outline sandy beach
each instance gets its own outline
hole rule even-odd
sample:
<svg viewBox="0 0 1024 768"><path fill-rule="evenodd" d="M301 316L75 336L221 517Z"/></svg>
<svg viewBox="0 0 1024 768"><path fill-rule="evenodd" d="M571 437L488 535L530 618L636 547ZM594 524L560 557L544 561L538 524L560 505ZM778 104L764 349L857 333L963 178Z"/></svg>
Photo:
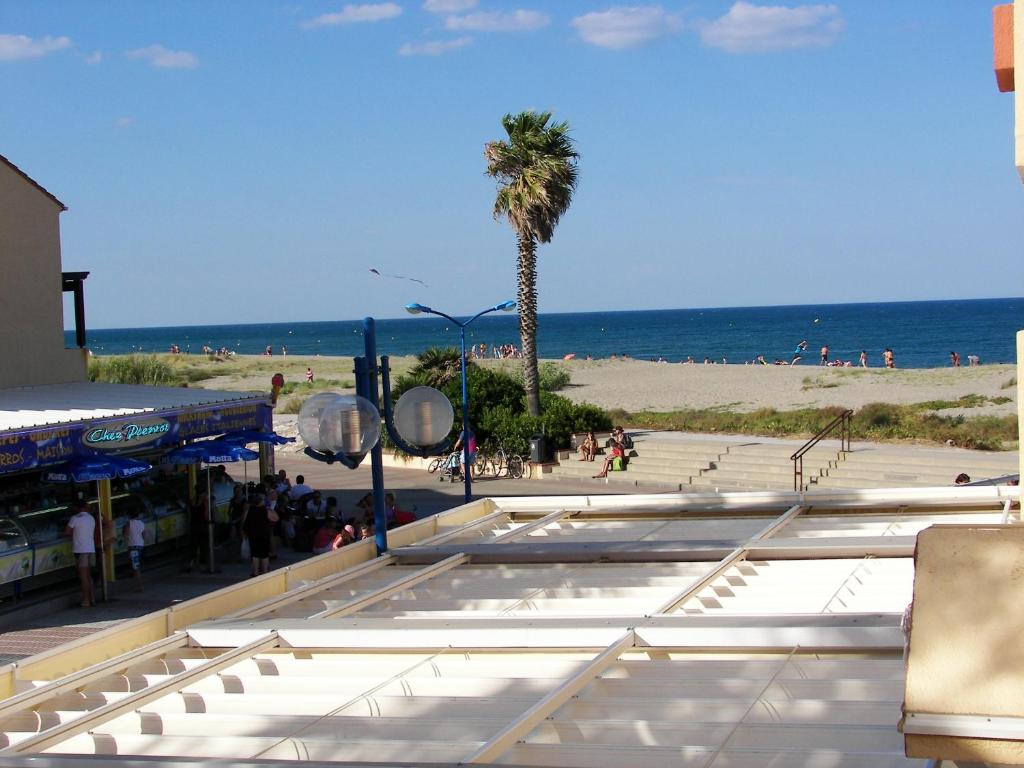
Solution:
<svg viewBox="0 0 1024 768"><path fill-rule="evenodd" d="M954 401L971 394L984 400L976 407L942 409L943 415L1007 415L1016 413L1016 366L1002 365L936 369L830 368L815 366L688 365L629 360L573 361L556 361L571 373L571 384L559 393L577 402L587 402L609 409L664 411L688 409L717 409L743 412L766 408L785 410L813 407L843 406L855 409L872 402L907 404L935 401ZM211 368L219 374L194 385L213 389L268 390L272 374L282 372L287 381L304 382L306 368L311 366L317 379L337 382L329 388L341 392L352 392L352 359L344 357L273 357L245 356L226 362L211 362L192 355L189 361ZM415 363L412 357L390 358L393 379ZM520 361L484 360L479 363L488 367L513 369Z"/></svg>

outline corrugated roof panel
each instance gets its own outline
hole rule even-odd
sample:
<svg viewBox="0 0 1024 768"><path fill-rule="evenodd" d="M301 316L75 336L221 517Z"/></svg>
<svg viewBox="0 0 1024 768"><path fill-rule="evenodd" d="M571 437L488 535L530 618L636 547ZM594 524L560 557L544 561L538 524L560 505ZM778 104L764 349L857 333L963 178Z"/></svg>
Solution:
<svg viewBox="0 0 1024 768"><path fill-rule="evenodd" d="M164 411L199 406L250 400L267 396L257 392L234 392L182 387L158 387L86 382L0 389L0 432L20 430L43 426L50 426L157 411Z"/></svg>

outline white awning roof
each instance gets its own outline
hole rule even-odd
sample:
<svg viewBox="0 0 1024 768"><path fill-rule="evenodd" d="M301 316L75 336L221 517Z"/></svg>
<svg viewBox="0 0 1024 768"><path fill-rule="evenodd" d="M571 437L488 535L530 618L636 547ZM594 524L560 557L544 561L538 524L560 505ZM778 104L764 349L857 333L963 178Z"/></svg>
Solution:
<svg viewBox="0 0 1024 768"><path fill-rule="evenodd" d="M256 392L236 392L186 388L82 382L75 383L0 389L0 433L49 426L72 424L129 415L187 409L191 407L244 402L265 398L264 394Z"/></svg>
<svg viewBox="0 0 1024 768"><path fill-rule="evenodd" d="M324 563L349 558L350 567L288 578L293 587L239 608L221 591L191 615L214 617L116 659L54 679L24 671L25 692L0 703L0 766L43 765L53 768L92 768L100 754L107 764L147 765L291 765L400 766L525 765L566 768L759 768L763 766L910 768L923 763L906 758L898 729L904 682L902 614L912 594L914 534L933 524L991 525L1002 520L1020 489L990 487L841 492L794 494L671 494L648 496L499 498L479 501L393 532L395 547L374 559L368 541L322 557ZM286 584L280 571L263 578Z"/></svg>

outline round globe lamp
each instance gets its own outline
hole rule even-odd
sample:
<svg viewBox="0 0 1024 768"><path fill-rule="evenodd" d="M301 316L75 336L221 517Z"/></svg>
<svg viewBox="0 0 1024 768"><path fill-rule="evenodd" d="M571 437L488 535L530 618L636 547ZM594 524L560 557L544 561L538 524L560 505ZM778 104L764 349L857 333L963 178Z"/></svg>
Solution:
<svg viewBox="0 0 1024 768"><path fill-rule="evenodd" d="M448 397L433 387L417 386L403 393L394 407L393 426L401 438L412 446L423 447L435 446L442 442L449 433L454 422L454 411Z"/></svg>
<svg viewBox="0 0 1024 768"><path fill-rule="evenodd" d="M316 451L351 456L363 456L379 441L381 424L379 413L370 401L360 396L323 393L307 399L300 410L298 425L300 434L309 447Z"/></svg>

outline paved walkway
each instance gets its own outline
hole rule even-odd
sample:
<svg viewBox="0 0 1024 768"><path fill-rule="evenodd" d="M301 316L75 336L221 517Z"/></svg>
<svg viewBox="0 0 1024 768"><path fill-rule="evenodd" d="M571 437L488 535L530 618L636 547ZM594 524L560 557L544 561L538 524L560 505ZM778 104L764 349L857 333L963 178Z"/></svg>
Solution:
<svg viewBox="0 0 1024 768"><path fill-rule="evenodd" d="M132 580L117 581L108 586L109 601L90 608L80 608L77 583L69 582L68 589L45 597L31 595L7 611L0 611L0 665L49 649L131 618L135 618L205 594L245 579L249 573L249 564L218 564L219 573L180 573L179 561L171 560L144 573L145 592L136 592ZM323 492L325 496L336 496L345 514L355 514L355 504L372 486L368 460L357 470L319 463L300 454L278 455L277 467L286 470L293 482L297 474L304 474L307 483ZM386 489L395 493L402 507L415 510L419 518L463 504L463 483L442 483L422 470L384 468ZM560 481L514 480L505 478L483 480L473 486L475 497L620 493L627 489L611 488L595 483L573 483ZM311 556L282 547L272 567L282 567ZM644 492L644 488L629 488L630 493Z"/></svg>

